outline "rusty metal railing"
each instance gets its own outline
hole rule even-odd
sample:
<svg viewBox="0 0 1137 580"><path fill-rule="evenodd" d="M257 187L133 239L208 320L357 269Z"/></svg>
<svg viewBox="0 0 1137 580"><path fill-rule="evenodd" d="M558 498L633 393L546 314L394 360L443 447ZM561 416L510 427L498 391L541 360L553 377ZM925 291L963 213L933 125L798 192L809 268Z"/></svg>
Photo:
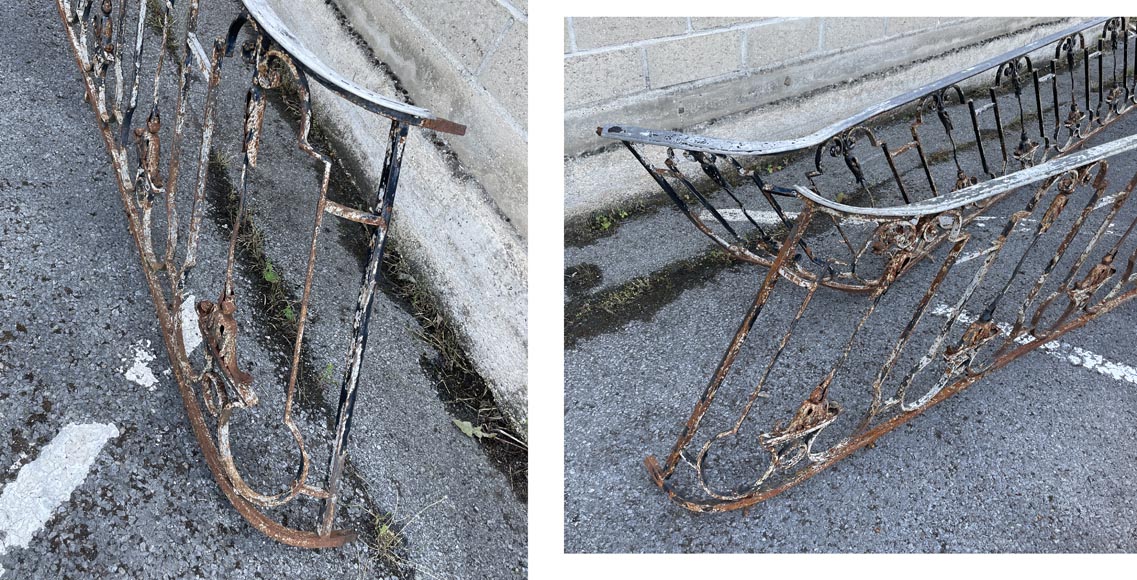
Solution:
<svg viewBox="0 0 1137 580"><path fill-rule="evenodd" d="M385 97L340 76L300 43L265 0L243 0L244 8L224 35L205 47L198 39L199 0L180 2L178 11L171 0L55 0L113 166L129 228L139 252L142 267L190 424L218 486L240 514L261 532L282 543L309 548L338 546L355 537L353 532L336 528L335 521L353 411L367 340L370 314L409 129L417 127L461 135L466 128L422 109ZM288 82L300 100L298 147L322 169L321 187L313 195L313 219L303 291L295 317L295 335L281 421L299 456L290 484L275 492L259 491L243 477L229 440L234 418L258 405L257 380L239 364L238 298L234 272L239 235L246 218L250 175L257 163L268 93ZM370 243L358 298L328 453L328 468L323 485L312 483L310 447L293 416L302 347L317 260L317 240L325 214L371 226ZM203 217L223 67L238 51L253 72L245 106L236 214L229 227L228 249L213 257L225 261L216 301L202 300L192 306L205 345L199 357L186 351L182 314L188 285L201 259ZM310 79L352 103L391 120L381 182L370 206L360 210L327 199L333 162L307 141L312 122ZM323 504L309 531L285 526L265 512L304 498ZM161 93L163 79L176 79L177 92L172 117ZM194 179L179 174L181 161L197 161ZM192 188L179 190L180 178L192 183Z"/></svg>
<svg viewBox="0 0 1137 580"><path fill-rule="evenodd" d="M1137 105L1137 43L1132 22L1112 17L1076 26L886 102L804 138L778 142L743 142L612 125L599 128L600 135L620 140L698 229L739 259L767 267L752 304L664 462L649 456L645 462L654 481L677 503L696 512L744 509L794 486L1033 349L1040 348L1137 296L1137 211L1129 201L1137 176L1120 185L1108 179L1109 164L1133 157L1137 136L1126 136L1089 149L1080 147ZM762 177L770 158L796 152L809 155L803 184L774 185L785 172ZM764 367L732 373L735 361L742 355L766 359ZM761 328L765 344L745 343L754 328ZM853 152L861 140L870 144L863 154Z"/></svg>

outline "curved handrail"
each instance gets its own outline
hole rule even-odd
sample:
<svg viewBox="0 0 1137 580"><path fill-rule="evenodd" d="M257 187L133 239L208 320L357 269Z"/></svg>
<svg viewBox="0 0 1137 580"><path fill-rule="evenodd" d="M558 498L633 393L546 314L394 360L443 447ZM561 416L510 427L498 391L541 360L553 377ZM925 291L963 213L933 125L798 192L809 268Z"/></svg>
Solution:
<svg viewBox="0 0 1137 580"><path fill-rule="evenodd" d="M1137 149L1137 135L1131 135L1107 143L1050 160L1046 162L998 177L934 198L914 202L906 205L877 208L852 206L832 201L805 187L798 185L792 187L799 195L822 207L850 216L869 218L908 218L933 215L983 201L1019 187L1040 181L1121 153Z"/></svg>
<svg viewBox="0 0 1137 580"><path fill-rule="evenodd" d="M290 31L266 0L241 0L244 6L256 23L294 59L310 77L354 103L368 110L409 124L457 135L464 135L466 126L433 115L429 110L397 101L379 94L345 78L318 58Z"/></svg>
<svg viewBox="0 0 1137 580"><path fill-rule="evenodd" d="M724 155L768 155L786 153L819 145L834 135L859 124L875 116L977 75L1010 60L1019 58L1070 35L1082 32L1105 23L1109 18L1101 17L1091 19L1064 29L1016 49L988 59L972 66L872 106L852 116L836 122L805 136L792 139L773 141L759 141L737 140L690 134L674 131L648 129L620 124L609 124L597 128L598 135L605 138Z"/></svg>

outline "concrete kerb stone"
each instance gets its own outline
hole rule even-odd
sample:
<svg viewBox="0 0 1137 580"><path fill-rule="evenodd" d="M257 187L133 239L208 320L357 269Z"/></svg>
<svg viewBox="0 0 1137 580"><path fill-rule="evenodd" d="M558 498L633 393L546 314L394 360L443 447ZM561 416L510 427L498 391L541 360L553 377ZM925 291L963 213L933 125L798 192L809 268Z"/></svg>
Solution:
<svg viewBox="0 0 1137 580"><path fill-rule="evenodd" d="M463 10L441 9L433 0L399 0L407 11L414 13L424 27L461 61L463 67L470 72L476 70L490 52L501 30L508 25L511 15L509 10L503 5L495 0L466 0ZM364 12L371 12L372 6L363 6ZM478 17L470 17L475 13Z"/></svg>
<svg viewBox="0 0 1137 580"><path fill-rule="evenodd" d="M525 244L513 226L503 218L484 188L475 180L456 175L452 163L423 130L412 130L408 138L392 225L392 237L459 332L472 361L494 393L497 403L523 436L527 438L527 258ZM377 188L386 147L388 121L351 104L315 83L312 90L314 111L347 164L355 168L365 190ZM390 79L374 68L358 45L342 28L332 10L325 5L304 3L289 9L287 19L291 30L327 63L359 83L391 95L396 91Z"/></svg>

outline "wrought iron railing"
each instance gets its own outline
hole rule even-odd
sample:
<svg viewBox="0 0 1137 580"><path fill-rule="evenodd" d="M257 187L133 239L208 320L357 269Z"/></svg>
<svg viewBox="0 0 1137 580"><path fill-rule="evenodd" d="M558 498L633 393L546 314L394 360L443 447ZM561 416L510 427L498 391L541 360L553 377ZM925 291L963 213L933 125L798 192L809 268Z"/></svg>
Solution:
<svg viewBox="0 0 1137 580"><path fill-rule="evenodd" d="M620 140L698 229L739 259L768 267L754 300L663 464L650 456L645 462L655 482L677 503L696 512L746 508L790 488L1019 357L1112 310L1137 295L1136 210L1128 203L1137 175L1121 186L1108 180L1109 163L1134 155L1137 136L1126 136L1086 150L1080 147L1137 105L1137 45L1133 24L1115 17L1076 26L886 102L804 138L778 142L743 142L612 125L597 130L603 136ZM796 164L764 177L762 168L794 152L807 159L800 182L776 185ZM737 357L763 356L765 367L731 373ZM744 344L754 328L761 328L767 344ZM863 154L854 150L862 140L870 144Z"/></svg>
<svg viewBox="0 0 1137 580"><path fill-rule="evenodd" d="M205 46L198 38L199 0L182 2L135 0L55 0L112 163L129 229L138 249L145 278L192 430L220 489L243 517L267 536L290 545L312 548L338 546L354 537L354 532L336 528L336 513L370 316L408 133L413 126L460 135L466 128L420 108L384 97L339 75L299 42L265 0L242 0L244 8L223 37ZM276 492L257 491L243 476L229 440L235 417L259 405L258 380L239 364L238 294L234 274L238 242L246 217L250 175L257 165L268 93L287 84L297 95L300 111L298 147L322 169L321 186L312 196L314 209L302 293L295 314L295 335L280 419L299 456L291 482ZM371 227L370 243L358 296L336 414L327 453L329 468L322 484L312 482L310 447L293 415L305 329L317 263L317 241L325 214ZM185 324L197 325L205 343L200 355L187 351L182 316L188 287L203 256L201 240L211 153L218 137L215 129L223 66L238 52L253 74L245 103L237 197L238 208L229 227L229 245L216 258L225 262L216 300L198 300ZM360 107L391 120L380 184L369 207L358 209L327 199L333 161L308 143L312 120L310 79ZM322 507L309 530L286 527L267 512L303 498L320 502ZM176 78L177 97L171 115L161 91L163 79ZM182 161L197 163L193 178L179 174Z"/></svg>

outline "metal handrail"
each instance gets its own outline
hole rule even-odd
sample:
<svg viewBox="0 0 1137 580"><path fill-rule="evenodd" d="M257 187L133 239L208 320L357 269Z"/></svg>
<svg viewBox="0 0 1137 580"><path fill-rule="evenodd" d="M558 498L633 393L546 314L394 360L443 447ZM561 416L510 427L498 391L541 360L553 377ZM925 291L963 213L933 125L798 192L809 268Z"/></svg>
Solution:
<svg viewBox="0 0 1137 580"><path fill-rule="evenodd" d="M436 116L429 110L388 98L349 80L327 65L307 48L285 24L266 0L241 0L250 15L305 71L308 75L346 99L368 110L406 123L456 135L464 135L466 126Z"/></svg>
<svg viewBox="0 0 1137 580"><path fill-rule="evenodd" d="M948 193L943 196L914 202L907 205L878 208L853 206L833 201L804 186L793 186L796 193L820 206L846 216L870 219L877 218L915 218L937 214L979 204L998 197L1006 192L1056 176L1086 165L1137 149L1137 135L1130 135L1110 142L1053 159L1040 164Z"/></svg>

